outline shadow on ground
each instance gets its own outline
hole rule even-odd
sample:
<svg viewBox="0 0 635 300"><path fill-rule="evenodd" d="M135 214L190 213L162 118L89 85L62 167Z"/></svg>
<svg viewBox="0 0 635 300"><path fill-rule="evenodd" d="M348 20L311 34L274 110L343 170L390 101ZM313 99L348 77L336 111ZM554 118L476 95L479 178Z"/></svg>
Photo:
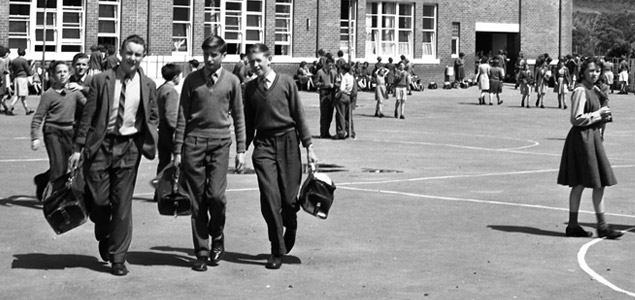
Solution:
<svg viewBox="0 0 635 300"><path fill-rule="evenodd" d="M263 254L265 253L255 255L233 252L226 251L221 260L227 262L240 264L265 265L267 260L271 256L268 254ZM151 247L151 250L170 252L179 252L187 254L190 257L186 257L187 261L194 261L194 253L192 249L186 248L180 248L165 246ZM302 264L301 260L297 257L288 255L284 255L282 260L284 264ZM134 262L129 258L130 263L133 264ZM175 256L184 257L181 255L177 255ZM157 264L155 263L150 263L150 265Z"/></svg>
<svg viewBox="0 0 635 300"><path fill-rule="evenodd" d="M97 258L92 256L68 254L56 254L34 253L27 254L15 254L11 267L13 269L26 269L49 270L62 270L68 268L84 268L99 272L110 272L109 265L99 262Z"/></svg>
<svg viewBox="0 0 635 300"><path fill-rule="evenodd" d="M537 228L524 226L500 225L489 225L486 227L496 230L505 232L518 233L523 233L535 235L550 236L557 236L561 237L564 236L564 231L560 232L552 231L545 230Z"/></svg>
<svg viewBox="0 0 635 300"><path fill-rule="evenodd" d="M38 209L42 209L42 204L32 195L16 195L6 198L0 199L0 206L10 207L15 206L31 208Z"/></svg>

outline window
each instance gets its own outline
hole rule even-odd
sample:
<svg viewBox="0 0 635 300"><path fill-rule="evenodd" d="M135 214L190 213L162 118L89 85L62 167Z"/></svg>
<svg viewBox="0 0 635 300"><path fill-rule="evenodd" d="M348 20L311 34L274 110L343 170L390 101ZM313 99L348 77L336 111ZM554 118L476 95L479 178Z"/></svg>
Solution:
<svg viewBox="0 0 635 300"><path fill-rule="evenodd" d="M44 50L48 52L59 53L74 53L82 51L84 42L83 25L85 24L84 17L84 0L38 0L36 4L34 18L30 20L31 25L35 21L34 33L35 37L32 46L34 51L39 52Z"/></svg>
<svg viewBox="0 0 635 300"><path fill-rule="evenodd" d="M120 16L120 0L100 0L99 3L98 28L98 44L103 45L112 45L117 48L119 44Z"/></svg>
<svg viewBox="0 0 635 300"><path fill-rule="evenodd" d="M452 29L451 54L452 57L458 57L458 55L460 51L460 23L456 22L452 22Z"/></svg>
<svg viewBox="0 0 635 300"><path fill-rule="evenodd" d="M341 7L340 30L340 45L339 49L346 53L349 51L349 37L352 37L350 44L354 53L355 46L356 42L356 34L357 4L357 0L343 0ZM350 16L350 25L349 22L349 14Z"/></svg>
<svg viewBox="0 0 635 300"><path fill-rule="evenodd" d="M204 26L206 35L212 34L216 34L224 38L227 44L227 51L228 55L235 55L246 52L249 47L254 44L263 42L264 0L205 0L205 22Z"/></svg>
<svg viewBox="0 0 635 300"><path fill-rule="evenodd" d="M13 49L18 48L29 49L30 21L30 17L31 5L29 0L11 0L9 3L9 26L8 47Z"/></svg>
<svg viewBox="0 0 635 300"><path fill-rule="evenodd" d="M191 0L173 0L173 27L172 50L173 54L189 54L191 47L192 11L192 7Z"/></svg>
<svg viewBox="0 0 635 300"><path fill-rule="evenodd" d="M276 0L276 4L275 9L276 9L275 18L275 41L274 54L276 55L291 56L292 24L292 10L293 0Z"/></svg>
<svg viewBox="0 0 635 300"><path fill-rule="evenodd" d="M423 5L423 29L422 27L423 35L423 58L436 58L436 50L437 10L437 5Z"/></svg>
<svg viewBox="0 0 635 300"><path fill-rule="evenodd" d="M400 4L392 2L372 2L367 4L366 33L367 33L366 52L366 57L378 56L383 55L391 57L399 57L400 55L411 56L413 51L413 34L414 30L413 19L413 4Z"/></svg>

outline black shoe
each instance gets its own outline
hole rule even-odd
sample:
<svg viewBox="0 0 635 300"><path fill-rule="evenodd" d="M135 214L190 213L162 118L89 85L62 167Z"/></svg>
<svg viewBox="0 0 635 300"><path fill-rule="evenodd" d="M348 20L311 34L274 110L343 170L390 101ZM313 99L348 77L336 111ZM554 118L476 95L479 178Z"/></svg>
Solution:
<svg viewBox="0 0 635 300"><path fill-rule="evenodd" d="M111 274L115 275L116 276L124 276L128 274L128 271L124 263L113 263L112 266Z"/></svg>
<svg viewBox="0 0 635 300"><path fill-rule="evenodd" d="M598 237L603 238L605 237L607 239L616 239L622 236L623 236L624 233L621 231L615 230L609 226L603 229L597 229Z"/></svg>
<svg viewBox="0 0 635 300"><path fill-rule="evenodd" d="M194 262L192 266L192 270L196 271L201 272L207 271L207 257L198 257Z"/></svg>
<svg viewBox="0 0 635 300"><path fill-rule="evenodd" d="M13 111L13 109L12 109L5 111L5 113L7 116L11 116L15 115Z"/></svg>
<svg viewBox="0 0 635 300"><path fill-rule="evenodd" d="M384 116L383 112L382 114L381 112L379 115L379 118L383 118Z"/></svg>
<svg viewBox="0 0 635 300"><path fill-rule="evenodd" d="M403 119L405 119L405 117L406 116L402 115L398 118Z"/></svg>
<svg viewBox="0 0 635 300"><path fill-rule="evenodd" d="M592 235L592 233L584 230L582 227L578 226L567 226L566 231L566 236L569 237L591 237Z"/></svg>
<svg viewBox="0 0 635 300"><path fill-rule="evenodd" d="M101 258L104 262L108 262L109 260L109 253L108 249L109 239L107 238L99 241L99 253Z"/></svg>
<svg viewBox="0 0 635 300"><path fill-rule="evenodd" d="M565 110L568 108L566 105L562 108Z"/></svg>
<svg viewBox="0 0 635 300"><path fill-rule="evenodd" d="M212 247L210 255L210 260L215 264L217 264L225 253L224 244L224 235L221 235L220 238L212 240Z"/></svg>
<svg viewBox="0 0 635 300"><path fill-rule="evenodd" d="M268 269L278 269L281 267L282 263L282 257L280 256L271 255L267 262L265 266Z"/></svg>
<svg viewBox="0 0 635 300"><path fill-rule="evenodd" d="M35 111L31 109L31 110L26 111L26 114L27 116L34 113Z"/></svg>
<svg viewBox="0 0 635 300"><path fill-rule="evenodd" d="M395 110L394 117L397 118L398 118L398 114Z"/></svg>
<svg viewBox="0 0 635 300"><path fill-rule="evenodd" d="M379 113L378 115L377 111L374 115L374 117L379 117Z"/></svg>
<svg viewBox="0 0 635 300"><path fill-rule="evenodd" d="M287 254L291 251L295 243L296 237L297 229L286 228L284 235L284 240Z"/></svg>
<svg viewBox="0 0 635 300"><path fill-rule="evenodd" d="M503 100L500 100L500 102L499 100L497 104L500 105L503 103Z"/></svg>
<svg viewBox="0 0 635 300"><path fill-rule="evenodd" d="M333 137L329 134L327 135L320 135L320 138L327 139L329 139Z"/></svg>
<svg viewBox="0 0 635 300"><path fill-rule="evenodd" d="M543 106L541 103L540 108L545 108L544 105Z"/></svg>

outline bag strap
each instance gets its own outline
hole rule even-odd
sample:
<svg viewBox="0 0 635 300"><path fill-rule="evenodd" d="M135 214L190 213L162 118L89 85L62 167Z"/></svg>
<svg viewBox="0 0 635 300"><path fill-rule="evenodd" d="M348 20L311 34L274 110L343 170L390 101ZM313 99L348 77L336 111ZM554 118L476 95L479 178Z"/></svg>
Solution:
<svg viewBox="0 0 635 300"><path fill-rule="evenodd" d="M180 167L176 167L176 169L173 178L172 190L175 194L179 192L179 185L180 171Z"/></svg>

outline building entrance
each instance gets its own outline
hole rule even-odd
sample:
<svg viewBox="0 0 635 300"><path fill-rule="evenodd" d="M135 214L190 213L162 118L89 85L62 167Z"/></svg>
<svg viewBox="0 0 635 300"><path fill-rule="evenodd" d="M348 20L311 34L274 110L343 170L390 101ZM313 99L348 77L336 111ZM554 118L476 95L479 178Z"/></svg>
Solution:
<svg viewBox="0 0 635 300"><path fill-rule="evenodd" d="M476 32L475 46L476 45L475 53L481 53L484 55L497 55L501 49L507 52L507 59L505 66L506 81L514 77L514 64L516 61L520 48L520 37L518 33L485 32Z"/></svg>

